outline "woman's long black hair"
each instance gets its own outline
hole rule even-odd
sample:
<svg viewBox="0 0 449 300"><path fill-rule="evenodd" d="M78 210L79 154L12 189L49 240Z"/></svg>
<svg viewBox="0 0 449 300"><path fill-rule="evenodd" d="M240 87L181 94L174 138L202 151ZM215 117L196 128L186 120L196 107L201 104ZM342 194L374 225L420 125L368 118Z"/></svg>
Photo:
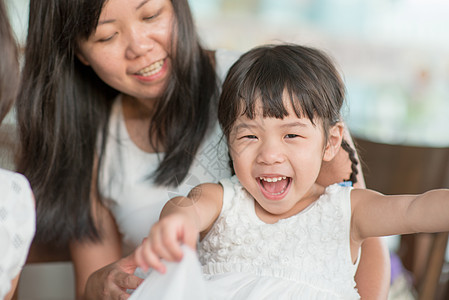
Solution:
<svg viewBox="0 0 449 300"><path fill-rule="evenodd" d="M91 194L97 190L92 186L94 169L100 170L103 155L109 117L113 100L118 92L107 85L88 67L82 64L76 57L77 42L88 38L96 28L102 8L107 0L30 0L29 29L26 46L22 80L17 106L17 114L20 131L21 149L16 168L28 178L35 194L37 209L37 222L36 241L66 244L70 239L99 239L100 233L92 218ZM212 62L199 43L187 0L174 0L173 4L177 34L172 34L172 39L176 37L173 61L173 76L162 99L157 103L150 131L155 133L165 153L154 175L156 184L175 185L184 179L208 127L213 97L218 91ZM98 168L94 168L95 155L98 155Z"/></svg>
<svg viewBox="0 0 449 300"><path fill-rule="evenodd" d="M272 117L281 119L289 114L284 104L284 93L287 92L294 110L298 118L307 118L314 124L316 117L322 120L326 138L331 127L341 120L340 111L345 99L345 89L344 84L337 70L330 59L321 51L311 48L293 44L259 46L244 54L230 69L222 87L223 91L220 98L218 112L218 118L224 134L228 140L234 124L238 117L244 115L251 119L256 118L256 102L261 102L263 117ZM350 177L342 180L350 180L355 184L358 171L356 167L358 163L354 151L347 142L343 141L342 146L349 154L352 164L352 173Z"/></svg>

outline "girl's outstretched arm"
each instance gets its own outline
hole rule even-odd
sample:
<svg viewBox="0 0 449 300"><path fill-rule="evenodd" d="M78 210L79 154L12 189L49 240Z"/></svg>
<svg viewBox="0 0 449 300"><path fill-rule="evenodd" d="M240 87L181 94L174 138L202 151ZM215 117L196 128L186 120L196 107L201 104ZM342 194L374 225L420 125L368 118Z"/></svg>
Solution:
<svg viewBox="0 0 449 300"><path fill-rule="evenodd" d="M145 270L151 267L162 273L165 273L165 267L161 260L162 259L169 261L181 261L183 253L181 247L183 243L195 249L199 234L207 232L217 218L222 208L223 192L221 185L217 184L208 183L199 185L192 190L187 197L176 197L167 202L162 210L159 221L152 227L148 236L136 250L134 254L134 258L138 266Z"/></svg>
<svg viewBox="0 0 449 300"><path fill-rule="evenodd" d="M352 214L352 220L351 237L356 241L362 241L366 238L376 236L382 236L403 234L425 232L440 232L449 231L449 190L443 189L429 191L423 194L415 195L386 195L370 190L362 189L364 190L356 189L351 192Z"/></svg>

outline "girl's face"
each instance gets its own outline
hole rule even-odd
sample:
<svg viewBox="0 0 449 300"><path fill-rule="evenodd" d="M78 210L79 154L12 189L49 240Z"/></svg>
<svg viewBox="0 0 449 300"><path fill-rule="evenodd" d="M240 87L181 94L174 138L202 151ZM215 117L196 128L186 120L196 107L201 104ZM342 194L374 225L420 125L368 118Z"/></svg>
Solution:
<svg viewBox="0 0 449 300"><path fill-rule="evenodd" d="M321 120L315 119L314 124L306 117L298 118L293 110L289 101L284 101L289 115L283 119L269 118L263 118L259 113L253 121L245 116L238 117L229 136L229 145L236 175L241 183L257 202L258 214L262 221L264 215L270 218L280 219L289 217L299 212L316 199L317 189L315 182L318 176L323 160L329 160L333 158L334 150L330 144L339 142L335 138L333 129L328 143L325 144L325 137ZM256 106L256 112L261 111L260 107Z"/></svg>
<svg viewBox="0 0 449 300"><path fill-rule="evenodd" d="M170 0L107 0L100 16L98 26L92 35L86 40L79 41L79 51L77 55L81 62L92 67L99 77L110 86L123 93L141 99L157 99L162 95L170 76L172 70L170 57L171 51L171 38L174 19L174 13L172 4Z"/></svg>

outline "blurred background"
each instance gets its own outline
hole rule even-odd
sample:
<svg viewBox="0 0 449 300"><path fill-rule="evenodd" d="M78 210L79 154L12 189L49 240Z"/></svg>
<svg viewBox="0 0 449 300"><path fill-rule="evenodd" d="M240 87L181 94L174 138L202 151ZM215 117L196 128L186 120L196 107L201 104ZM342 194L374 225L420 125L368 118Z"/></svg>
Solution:
<svg viewBox="0 0 449 300"><path fill-rule="evenodd" d="M246 50L258 44L282 41L289 41L318 47L327 51L336 61L345 77L348 93L348 108L346 119L353 133L386 142L413 144L449 145L449 135L446 130L449 126L449 39L446 35L449 27L449 2L441 0L233 0L190 0L203 41L212 48L230 48L238 50Z"/></svg>
<svg viewBox="0 0 449 300"><path fill-rule="evenodd" d="M446 36L449 25L449 1L440 0L234 0L189 0L201 38L206 46L212 49L223 48L244 51L262 43L295 42L321 48L333 57L343 73L348 90L346 120L353 133L380 141L409 144L445 146L449 144L449 136L445 129L449 127L449 40ZM28 0L7 0L14 28L20 42L24 44L27 27Z"/></svg>
<svg viewBox="0 0 449 300"><path fill-rule="evenodd" d="M449 39L446 35L449 27L449 1L443 0L236 0L189 0L200 36L206 47L212 49L223 48L243 52L257 45L266 43L295 42L320 48L333 57L343 75L347 88L347 105L343 114L353 136L376 142L399 145L426 147L449 147ZM27 27L28 0L7 0L14 29L20 43L24 45ZM399 242L398 238L387 239L390 249L397 250ZM38 277L43 272L30 269L23 276ZM67 299L61 294L54 299ZM61 287L66 292L71 288Z"/></svg>

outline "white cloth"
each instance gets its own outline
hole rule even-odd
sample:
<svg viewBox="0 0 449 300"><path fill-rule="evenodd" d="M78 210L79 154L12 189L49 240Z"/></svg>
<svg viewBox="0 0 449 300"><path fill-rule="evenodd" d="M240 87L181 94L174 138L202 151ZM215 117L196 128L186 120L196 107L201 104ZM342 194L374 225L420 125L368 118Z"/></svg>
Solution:
<svg viewBox="0 0 449 300"><path fill-rule="evenodd" d="M99 185L100 192L107 200L107 204L114 216L122 236L124 252L128 253L138 246L147 235L152 225L158 220L161 209L168 200L176 196L185 195L196 185L206 182L218 182L221 178L230 176L226 143L216 119L216 114L212 118L212 123L198 151L195 159L184 181L177 187L157 186L153 180L148 178L156 169L159 163L158 154L145 152L140 149L131 141L124 122L121 103L121 96L114 103L110 120L109 134L105 155L100 172ZM237 53L221 50L217 50L216 55L216 69L218 80L222 81L230 66L238 57Z"/></svg>
<svg viewBox="0 0 449 300"><path fill-rule="evenodd" d="M164 262L166 269L166 274L161 274L152 269L144 281L132 294L129 300L146 299L171 300L179 299L192 300L204 300L209 299L206 285L201 273L201 268L195 252L187 246L183 246L183 251L184 255L182 261L178 263L172 262Z"/></svg>
<svg viewBox="0 0 449 300"><path fill-rule="evenodd" d="M11 286L11 280L17 276L25 262L31 242L34 236L35 228L35 212L34 201L29 183L23 175L6 170L0 169L0 299L3 299L10 290Z"/></svg>
<svg viewBox="0 0 449 300"><path fill-rule="evenodd" d="M165 290L182 284L198 286L202 280L208 299L239 300L280 299L305 299L309 300L360 299L355 287L354 277L358 262L352 264L349 239L351 214L350 195L351 188L334 185L328 187L323 195L306 209L296 215L273 224L266 224L257 217L254 208L254 200L243 188L235 177L221 181L224 188L223 210L210 231L199 245L198 251L203 273L198 275L193 268L189 276L179 277L161 276L155 271L152 278L147 278L144 282L158 279L157 286L153 285L152 294L157 290ZM173 299L193 300L197 298L178 294ZM151 299L136 296L131 299ZM141 292L148 298L152 293Z"/></svg>

